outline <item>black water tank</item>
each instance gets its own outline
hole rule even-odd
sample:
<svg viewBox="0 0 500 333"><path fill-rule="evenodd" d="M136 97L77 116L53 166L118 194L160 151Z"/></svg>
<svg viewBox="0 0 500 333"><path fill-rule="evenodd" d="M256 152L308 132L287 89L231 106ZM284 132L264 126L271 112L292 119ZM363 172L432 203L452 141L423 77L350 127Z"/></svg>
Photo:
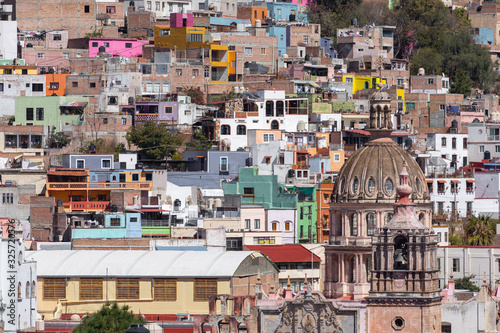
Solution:
<svg viewBox="0 0 500 333"><path fill-rule="evenodd" d="M453 120L451 124L451 127L454 128L458 128L458 122L455 120Z"/></svg>
<svg viewBox="0 0 500 333"><path fill-rule="evenodd" d="M288 172L288 178L294 178L295 176L295 170L291 169L289 169Z"/></svg>
<svg viewBox="0 0 500 333"><path fill-rule="evenodd" d="M118 210L117 205L113 204L110 209L111 209L111 212L117 212Z"/></svg>
<svg viewBox="0 0 500 333"><path fill-rule="evenodd" d="M90 144L89 147L89 151L96 151L96 146L94 144Z"/></svg>

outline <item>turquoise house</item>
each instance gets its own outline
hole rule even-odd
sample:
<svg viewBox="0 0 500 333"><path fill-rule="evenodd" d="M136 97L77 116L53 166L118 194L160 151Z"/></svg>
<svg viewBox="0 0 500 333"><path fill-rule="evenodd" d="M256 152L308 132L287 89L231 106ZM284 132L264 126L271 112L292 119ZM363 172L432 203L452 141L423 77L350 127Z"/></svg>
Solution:
<svg viewBox="0 0 500 333"><path fill-rule="evenodd" d="M104 224L94 227L88 227L72 228L72 239L86 239L107 238L111 239L122 238L142 238L141 217L141 213L113 213L104 215Z"/></svg>

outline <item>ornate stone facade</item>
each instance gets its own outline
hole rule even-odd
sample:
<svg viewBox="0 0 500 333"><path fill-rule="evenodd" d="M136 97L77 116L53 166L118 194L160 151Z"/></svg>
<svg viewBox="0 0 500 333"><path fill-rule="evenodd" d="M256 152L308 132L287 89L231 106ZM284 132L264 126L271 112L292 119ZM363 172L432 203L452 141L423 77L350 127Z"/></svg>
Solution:
<svg viewBox="0 0 500 333"><path fill-rule="evenodd" d="M419 221L415 211L415 206L409 199L412 189L409 183L410 177L404 165L400 175L400 185L397 190L400 199L395 205L394 215L390 221L372 237L373 266L371 272L371 286L369 296L365 298L367 302L368 312L368 330L373 333L394 331L411 332L441 332L441 301L437 262L437 236L434 232Z"/></svg>

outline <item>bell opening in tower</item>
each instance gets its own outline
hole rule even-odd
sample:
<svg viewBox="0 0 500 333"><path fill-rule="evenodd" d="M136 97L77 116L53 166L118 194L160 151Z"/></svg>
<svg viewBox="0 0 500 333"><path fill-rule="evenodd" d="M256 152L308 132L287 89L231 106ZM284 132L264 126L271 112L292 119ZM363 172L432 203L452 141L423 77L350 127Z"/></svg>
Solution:
<svg viewBox="0 0 500 333"><path fill-rule="evenodd" d="M404 236L397 236L394 241L394 270L408 270L408 256L407 245L408 239Z"/></svg>

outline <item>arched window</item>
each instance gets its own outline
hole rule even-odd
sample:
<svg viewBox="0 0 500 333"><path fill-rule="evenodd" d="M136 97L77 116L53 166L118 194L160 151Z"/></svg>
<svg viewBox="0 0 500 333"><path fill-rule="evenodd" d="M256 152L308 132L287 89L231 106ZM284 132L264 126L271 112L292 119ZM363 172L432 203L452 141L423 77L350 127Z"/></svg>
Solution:
<svg viewBox="0 0 500 333"><path fill-rule="evenodd" d="M18 300L21 300L22 298L22 286L20 281L18 284L17 296Z"/></svg>
<svg viewBox="0 0 500 333"><path fill-rule="evenodd" d="M407 238L404 236L397 236L394 241L394 265L393 269L398 270L407 270L408 268L408 259Z"/></svg>
<svg viewBox="0 0 500 333"><path fill-rule="evenodd" d="M271 123L271 129L279 129L279 122L277 120L273 120Z"/></svg>
<svg viewBox="0 0 500 333"><path fill-rule="evenodd" d="M334 223L336 228L336 236L342 236L342 218L340 213L338 211L335 215L335 219Z"/></svg>
<svg viewBox="0 0 500 333"><path fill-rule="evenodd" d="M278 230L279 228L279 222L275 221L273 221L272 224L272 231L280 231Z"/></svg>
<svg viewBox="0 0 500 333"><path fill-rule="evenodd" d="M284 102L282 101L277 101L276 104L276 117L283 117L284 115Z"/></svg>
<svg viewBox="0 0 500 333"><path fill-rule="evenodd" d="M238 125L237 128L237 135L246 135L246 126L244 125Z"/></svg>
<svg viewBox="0 0 500 333"><path fill-rule="evenodd" d="M386 225L391 219L392 219L393 215L392 213L387 213L385 216L385 221L384 221Z"/></svg>
<svg viewBox="0 0 500 333"><path fill-rule="evenodd" d="M373 213L369 213L366 217L367 231L367 235L370 236L374 235L376 230L376 223L375 214Z"/></svg>
<svg viewBox="0 0 500 333"><path fill-rule="evenodd" d="M356 279L357 266L356 263L356 256L353 256L351 260L351 273L350 282L355 283L357 282Z"/></svg>
<svg viewBox="0 0 500 333"><path fill-rule="evenodd" d="M221 135L230 135L231 133L231 129L229 125L221 125Z"/></svg>
<svg viewBox="0 0 500 333"><path fill-rule="evenodd" d="M36 297L36 282L34 281L32 281L31 290L31 297L34 298Z"/></svg>
<svg viewBox="0 0 500 333"><path fill-rule="evenodd" d="M358 217L356 213L355 213L351 215L350 222L350 228L351 236L358 236Z"/></svg>
<svg viewBox="0 0 500 333"><path fill-rule="evenodd" d="M367 282L370 282L371 280L372 261L372 257L368 257L366 260L366 270Z"/></svg>
<svg viewBox="0 0 500 333"><path fill-rule="evenodd" d="M273 117L274 115L274 105L273 101L266 101L266 116L269 117Z"/></svg>
<svg viewBox="0 0 500 333"><path fill-rule="evenodd" d="M28 280L26 283L25 298L30 298L31 294L30 288L30 284Z"/></svg>

